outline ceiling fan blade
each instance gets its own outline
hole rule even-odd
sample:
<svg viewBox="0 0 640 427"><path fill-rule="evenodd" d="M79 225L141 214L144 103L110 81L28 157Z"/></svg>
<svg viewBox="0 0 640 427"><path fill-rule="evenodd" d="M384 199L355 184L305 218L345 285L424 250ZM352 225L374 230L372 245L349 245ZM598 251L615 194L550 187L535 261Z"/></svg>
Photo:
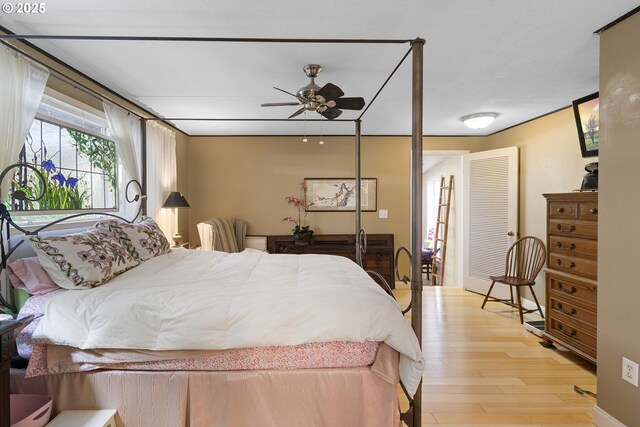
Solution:
<svg viewBox="0 0 640 427"><path fill-rule="evenodd" d="M303 113L306 109L304 106L298 110L288 117L290 119L299 115Z"/></svg>
<svg viewBox="0 0 640 427"><path fill-rule="evenodd" d="M261 104L261 107L283 106L291 106L302 105L298 102L285 102L281 103L265 103Z"/></svg>
<svg viewBox="0 0 640 427"><path fill-rule="evenodd" d="M293 96L303 102L307 101L306 99L302 97L287 91L279 88L277 87L272 87L275 89L282 92L287 94Z"/></svg>
<svg viewBox="0 0 640 427"><path fill-rule="evenodd" d="M342 110L335 108L331 108L333 109L328 109L320 113L321 115L329 120L332 120L338 117L342 114Z"/></svg>
<svg viewBox="0 0 640 427"><path fill-rule="evenodd" d="M361 110L365 105L365 100L361 97L342 97L344 98L339 98L335 101L336 103L336 108L346 109L351 110Z"/></svg>
<svg viewBox="0 0 640 427"><path fill-rule="evenodd" d="M326 83L316 94L316 96L322 96L326 101L335 100L340 97L344 95L344 92L337 86L331 83Z"/></svg>

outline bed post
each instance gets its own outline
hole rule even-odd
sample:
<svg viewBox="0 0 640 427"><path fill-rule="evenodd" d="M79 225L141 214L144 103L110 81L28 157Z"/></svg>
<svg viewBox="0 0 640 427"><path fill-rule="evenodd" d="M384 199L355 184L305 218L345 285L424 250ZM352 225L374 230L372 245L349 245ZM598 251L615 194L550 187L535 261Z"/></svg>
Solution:
<svg viewBox="0 0 640 427"><path fill-rule="evenodd" d="M140 121L141 125L141 174L140 178L141 182L141 195L140 199L141 207L141 211L143 215L147 215L147 206L146 202L147 190L147 133L146 129L147 119L142 117Z"/></svg>
<svg viewBox="0 0 640 427"><path fill-rule="evenodd" d="M356 213L355 221L356 251L356 263L362 267L362 246L361 233L362 229L361 222L361 120L356 118L355 123L355 167Z"/></svg>
<svg viewBox="0 0 640 427"><path fill-rule="evenodd" d="M413 253L411 271L411 324L422 347L422 275L421 271L422 229L422 167L423 145L423 48L426 40L417 38L411 42L412 51L412 167L411 202L412 206L411 251ZM421 427L421 385L420 383L413 400L413 427Z"/></svg>

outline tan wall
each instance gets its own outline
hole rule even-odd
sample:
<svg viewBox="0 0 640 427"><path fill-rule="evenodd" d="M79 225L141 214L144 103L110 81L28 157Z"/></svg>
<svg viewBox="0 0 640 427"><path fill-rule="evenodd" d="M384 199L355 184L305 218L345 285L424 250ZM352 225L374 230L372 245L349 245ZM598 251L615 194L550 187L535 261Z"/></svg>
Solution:
<svg viewBox="0 0 640 427"><path fill-rule="evenodd" d="M214 217L226 217L244 219L248 224L248 235L290 234L291 225L281 221L282 217L296 214L296 210L286 202L285 195L299 196L299 183L306 177L354 177L354 149L353 138L326 138L326 145L304 144L296 137L191 137L189 145L190 185L190 233L197 233L195 227L198 222ZM380 138L362 138L362 177L378 178L378 209L389 209L389 219L379 219L377 212L363 212L363 227L370 233L382 232L403 235L405 241L409 222L409 189L410 145L408 139L397 139L388 142ZM338 212L310 212L306 220L317 234L340 233L354 233L354 213Z"/></svg>
<svg viewBox="0 0 640 427"><path fill-rule="evenodd" d="M532 235L546 241L546 202L542 194L546 193L569 192L580 187L585 172L584 167L586 163L598 161L598 157L582 158L579 143L576 125L572 108L568 108L560 111L493 135L489 139L488 146L492 149L514 146L519 146L520 168L519 172L520 200L520 221L519 228L520 236ZM534 289L541 302L545 295L544 282L544 273L540 274Z"/></svg>
<svg viewBox="0 0 640 427"><path fill-rule="evenodd" d="M640 169L637 164L640 157L640 46L637 42L640 38L640 12L601 34L600 57L601 173L599 199L599 234L598 341L598 406L627 426L638 426L640 421L640 389L621 380L622 356L640 363L640 340L637 328L640 323L640 290L637 265L640 252L640 229L638 223L638 212L640 208L640 193L637 188L640 181Z"/></svg>
<svg viewBox="0 0 640 427"><path fill-rule="evenodd" d="M290 234L291 226L280 221L283 216L293 215L296 211L285 202L285 195L298 195L298 184L304 177L354 177L354 137L325 137L326 144L302 143L300 137L191 137L188 144L189 186L189 227L192 243L197 242L196 223L214 217L227 217L244 219L248 224L248 233L253 235ZM410 137L362 137L362 176L378 179L378 193L377 208L389 210L389 219L378 219L378 212L364 212L362 218L363 226L368 233L394 233L396 247L410 246ZM312 212L307 216L311 227L317 234L354 233L355 228L354 213L341 212ZM483 138L424 138L425 149L464 149L478 151L484 148Z"/></svg>

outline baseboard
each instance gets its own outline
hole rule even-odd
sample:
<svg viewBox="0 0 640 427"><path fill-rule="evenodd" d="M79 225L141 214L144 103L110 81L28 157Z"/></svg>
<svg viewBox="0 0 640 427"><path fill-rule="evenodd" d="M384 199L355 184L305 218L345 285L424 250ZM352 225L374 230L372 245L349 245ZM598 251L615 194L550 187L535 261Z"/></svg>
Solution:
<svg viewBox="0 0 640 427"><path fill-rule="evenodd" d="M592 414L592 423L597 427L626 427L625 425L603 410L596 405L593 409Z"/></svg>
<svg viewBox="0 0 640 427"><path fill-rule="evenodd" d="M537 311L537 306L534 301L529 300L525 298L522 298L522 300L523 308L528 309L526 310L532 309ZM542 312L545 313L546 313L545 306L541 305Z"/></svg>

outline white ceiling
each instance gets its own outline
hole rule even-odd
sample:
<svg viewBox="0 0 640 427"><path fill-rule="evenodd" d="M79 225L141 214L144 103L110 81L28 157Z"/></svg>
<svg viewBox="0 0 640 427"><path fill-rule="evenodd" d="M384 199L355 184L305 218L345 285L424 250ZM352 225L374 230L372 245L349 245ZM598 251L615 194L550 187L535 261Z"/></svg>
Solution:
<svg viewBox="0 0 640 427"><path fill-rule="evenodd" d="M374 1L367 0L308 2L288 0L209 1L141 0L61 0L46 2L45 14L0 13L0 25L17 34L304 38L327 38L426 39L424 62L425 135L487 135L569 105L571 101L598 90L598 37L592 33L637 6L637 0L542 0L530 1L498 0L417 0ZM316 83L331 82L341 87L348 96L363 96L368 103L410 45L278 44L33 40L34 44L124 96L163 117L238 118L287 118L297 107L260 108L263 102L286 102L294 99L271 88L275 86L294 92L309 81L301 70L306 63L320 63L324 69ZM403 135L411 133L411 63L409 58L363 118L362 133L372 135ZM173 123L188 134L265 135L301 134L304 130L303 122L231 122L177 121ZM490 110L500 114L493 124L482 130L469 130L458 120L462 115ZM323 123L324 134L353 134L353 123ZM308 123L309 133L319 133L319 123ZM341 118L357 118L358 112L345 111Z"/></svg>

